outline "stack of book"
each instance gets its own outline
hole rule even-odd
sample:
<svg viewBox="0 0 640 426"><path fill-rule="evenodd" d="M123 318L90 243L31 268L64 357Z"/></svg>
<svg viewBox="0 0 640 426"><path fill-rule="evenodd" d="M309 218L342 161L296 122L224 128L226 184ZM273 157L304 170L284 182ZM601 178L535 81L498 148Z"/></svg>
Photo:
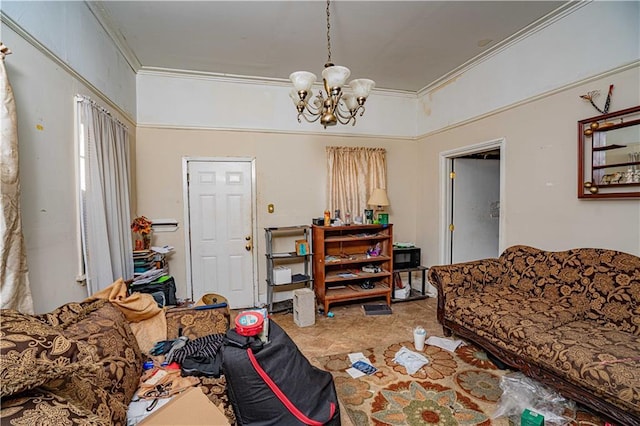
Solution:
<svg viewBox="0 0 640 426"><path fill-rule="evenodd" d="M152 282L169 273L166 258L167 254L173 251L173 248L163 247L158 250L154 247L150 250L137 250L133 252L134 270L134 275L133 284L140 284Z"/></svg>

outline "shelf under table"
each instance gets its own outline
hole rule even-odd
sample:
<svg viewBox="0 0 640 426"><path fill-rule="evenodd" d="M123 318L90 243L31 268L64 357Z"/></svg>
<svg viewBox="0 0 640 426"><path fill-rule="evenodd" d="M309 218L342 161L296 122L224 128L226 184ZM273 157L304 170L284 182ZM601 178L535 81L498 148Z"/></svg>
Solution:
<svg viewBox="0 0 640 426"><path fill-rule="evenodd" d="M325 315L328 312L329 304L337 302L382 297L387 297L387 303L390 303L390 287L382 283L376 283L373 289L364 289L356 284L350 284L343 286L327 287L325 291L324 305Z"/></svg>

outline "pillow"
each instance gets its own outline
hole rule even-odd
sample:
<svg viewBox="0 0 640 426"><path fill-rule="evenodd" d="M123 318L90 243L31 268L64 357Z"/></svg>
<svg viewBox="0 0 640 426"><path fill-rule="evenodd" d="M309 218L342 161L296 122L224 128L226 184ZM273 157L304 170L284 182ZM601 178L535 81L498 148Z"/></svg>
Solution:
<svg viewBox="0 0 640 426"><path fill-rule="evenodd" d="M55 389L58 395L64 394L73 399L79 399L94 412L99 412L102 397L98 394L99 388L107 391L111 401L108 405L113 410L115 406L114 399L125 405L122 413L125 417L122 423L126 425L126 409L138 386L144 360L130 327L120 309L111 303L82 302L79 306L72 306L76 316L71 314L66 305L57 310L66 312L63 323L52 323L65 337L89 346L100 371L95 374L88 373L49 382L46 386L49 390ZM80 385L81 380L85 383Z"/></svg>
<svg viewBox="0 0 640 426"><path fill-rule="evenodd" d="M94 362L90 349L87 344L66 338L54 328L30 315L23 314L14 310L2 310L0 328L0 397L6 397L41 385L51 380L73 374L81 370L94 370L98 367Z"/></svg>
<svg viewBox="0 0 640 426"><path fill-rule="evenodd" d="M33 316L35 318L53 327L58 330L62 331L71 325L83 320L91 313L100 308L108 302L105 300L98 300L91 302L71 302L61 306L48 313Z"/></svg>

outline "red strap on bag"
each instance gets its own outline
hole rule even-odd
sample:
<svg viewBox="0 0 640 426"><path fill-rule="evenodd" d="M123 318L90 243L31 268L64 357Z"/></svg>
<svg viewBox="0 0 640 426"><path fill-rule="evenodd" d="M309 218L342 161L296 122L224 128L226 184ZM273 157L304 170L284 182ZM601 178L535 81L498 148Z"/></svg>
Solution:
<svg viewBox="0 0 640 426"><path fill-rule="evenodd" d="M255 357L252 350L248 347L247 352L250 361L256 371L278 398L297 419L307 425L314 426L322 426L324 423L309 418L296 407L286 396L262 368ZM330 403L330 413L329 420L334 416L336 407L334 403Z"/></svg>

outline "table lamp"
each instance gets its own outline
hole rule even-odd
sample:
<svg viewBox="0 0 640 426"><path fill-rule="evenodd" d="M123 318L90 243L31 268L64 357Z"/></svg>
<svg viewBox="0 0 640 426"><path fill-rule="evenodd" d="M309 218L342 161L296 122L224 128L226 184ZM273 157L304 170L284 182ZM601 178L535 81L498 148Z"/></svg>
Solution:
<svg viewBox="0 0 640 426"><path fill-rule="evenodd" d="M388 206L390 204L387 195L386 190L381 188L375 188L372 193L368 201L368 205L376 206L376 222L386 224L388 223L388 214L384 213L382 219L381 216L384 206Z"/></svg>

